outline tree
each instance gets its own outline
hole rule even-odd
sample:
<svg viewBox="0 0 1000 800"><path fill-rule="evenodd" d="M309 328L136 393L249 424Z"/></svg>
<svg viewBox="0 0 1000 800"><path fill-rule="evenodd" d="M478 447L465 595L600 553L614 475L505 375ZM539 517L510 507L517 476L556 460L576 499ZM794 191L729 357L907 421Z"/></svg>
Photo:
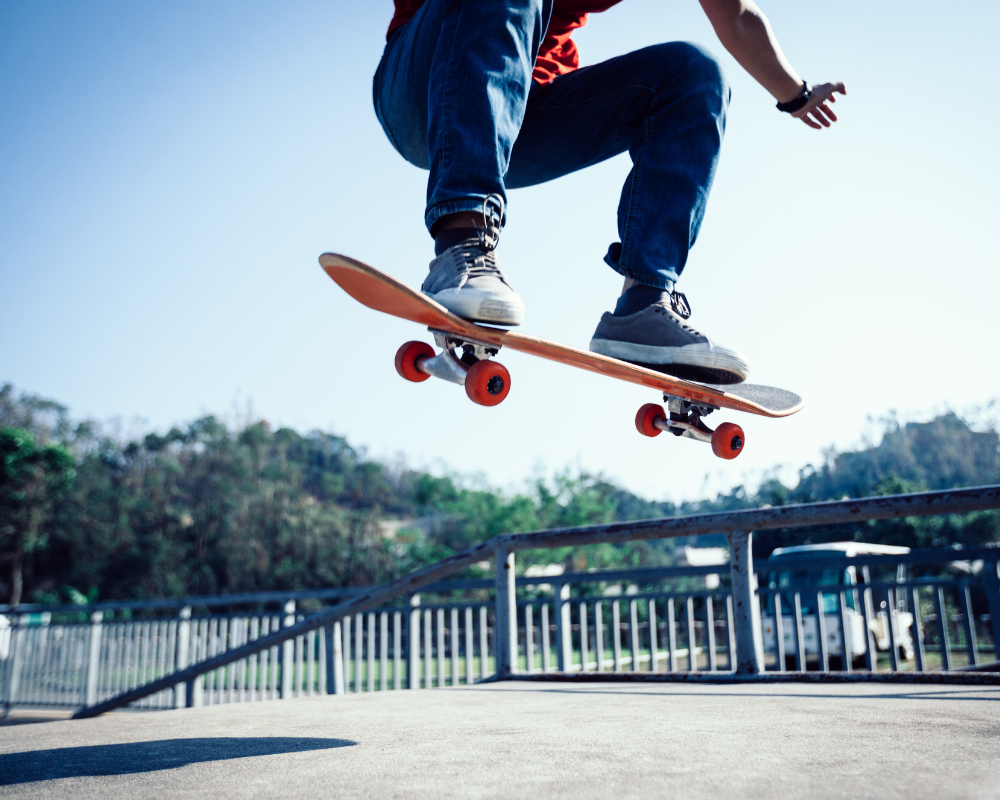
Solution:
<svg viewBox="0 0 1000 800"><path fill-rule="evenodd" d="M45 523L50 516L55 503L69 487L75 474L72 455L66 448L55 444L38 447L33 436L23 429L7 427L0 429L0 561L10 566L11 583L10 602L12 606L20 603L23 587L23 571L25 556L44 547L46 543Z"/></svg>

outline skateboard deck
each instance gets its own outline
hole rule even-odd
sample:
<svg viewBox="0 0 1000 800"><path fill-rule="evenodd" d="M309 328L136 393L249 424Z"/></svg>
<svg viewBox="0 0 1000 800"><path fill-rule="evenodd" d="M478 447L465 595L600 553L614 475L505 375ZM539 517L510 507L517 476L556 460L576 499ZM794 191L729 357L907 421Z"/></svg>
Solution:
<svg viewBox="0 0 1000 800"><path fill-rule="evenodd" d="M792 392L773 387L750 384L726 386L703 384L684 380L609 357L517 332L469 322L453 314L434 300L387 274L356 259L333 253L324 253L319 260L326 273L353 298L369 308L426 326L433 332L443 350L469 343L479 358L488 358L503 347L663 392L677 418L694 408L697 418L715 409L725 409L774 418L788 416L802 409L803 399ZM662 424L654 424L655 415L651 416L644 432L637 415L636 426L647 435L656 435L661 429L705 440L712 431L696 423L694 431L679 432L659 406ZM463 375L456 377L428 368L426 372L460 383L465 382ZM397 353L397 368L402 376L400 357ZM434 351L425 345L429 357ZM409 380L422 380L424 376L416 376ZM467 386L470 398L477 401Z"/></svg>

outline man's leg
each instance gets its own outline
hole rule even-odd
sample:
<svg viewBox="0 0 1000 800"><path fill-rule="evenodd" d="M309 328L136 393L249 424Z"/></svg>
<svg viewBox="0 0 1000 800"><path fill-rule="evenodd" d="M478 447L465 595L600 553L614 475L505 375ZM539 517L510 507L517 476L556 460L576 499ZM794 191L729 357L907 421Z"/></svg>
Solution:
<svg viewBox="0 0 1000 800"><path fill-rule="evenodd" d="M442 218L457 213L480 212L489 195L497 195L506 203L504 176L521 125L530 89L532 67L551 12L551 0L478 0L472 3L455 0L427 0L415 17L393 35L375 77L374 96L376 112L389 139L408 162L429 170L425 221L432 234Z"/></svg>
<svg viewBox="0 0 1000 800"><path fill-rule="evenodd" d="M499 269L495 250L504 220L506 197L504 178L522 121L531 85L531 71L551 10L551 0L478 0L474 3L455 0L428 0L411 20L392 35L374 80L374 105L385 132L398 151L411 163L430 170L424 223L435 238L435 256L421 290L457 314L468 319L515 326L523 320L524 306Z"/></svg>
<svg viewBox="0 0 1000 800"><path fill-rule="evenodd" d="M673 290L696 239L717 164L730 92L719 63L699 46L680 42L649 47L559 77L549 85L533 87L505 182L509 188L538 184L628 151L634 163L622 190L618 216L620 242L612 244L604 260L628 280L615 312L604 316L591 343L592 350L687 378L720 383L738 382L746 377L746 360L734 351L716 345L684 322L690 313L684 297Z"/></svg>

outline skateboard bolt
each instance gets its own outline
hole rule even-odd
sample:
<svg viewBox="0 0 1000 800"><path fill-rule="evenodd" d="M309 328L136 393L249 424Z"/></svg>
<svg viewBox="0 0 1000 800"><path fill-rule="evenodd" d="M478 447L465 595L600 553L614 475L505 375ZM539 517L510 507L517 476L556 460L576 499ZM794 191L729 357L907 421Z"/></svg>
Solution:
<svg viewBox="0 0 1000 800"><path fill-rule="evenodd" d="M731 449L734 451L739 451L744 444L742 438L738 436L734 436L731 442Z"/></svg>
<svg viewBox="0 0 1000 800"><path fill-rule="evenodd" d="M488 380L487 389L490 395L498 395L503 391L504 385L503 379L499 376L495 375Z"/></svg>

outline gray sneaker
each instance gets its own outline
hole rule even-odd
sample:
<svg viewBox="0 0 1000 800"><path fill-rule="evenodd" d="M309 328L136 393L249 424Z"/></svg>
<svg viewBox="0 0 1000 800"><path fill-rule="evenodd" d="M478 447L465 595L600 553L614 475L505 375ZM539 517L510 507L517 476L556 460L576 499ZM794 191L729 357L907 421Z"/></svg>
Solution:
<svg viewBox="0 0 1000 800"><path fill-rule="evenodd" d="M510 286L499 267L495 250L484 247L478 239L472 238L451 247L430 262L429 273L421 287L421 291L444 306L450 311L466 320L503 325L520 325L524 316L524 305L520 297Z"/></svg>
<svg viewBox="0 0 1000 800"><path fill-rule="evenodd" d="M669 374L682 379L719 384L732 384L744 381L748 373L748 365L745 357L739 352L720 346L685 322L691 313L683 293L664 293L663 299L631 315L619 317L607 312L603 315L590 343L591 351Z"/></svg>

